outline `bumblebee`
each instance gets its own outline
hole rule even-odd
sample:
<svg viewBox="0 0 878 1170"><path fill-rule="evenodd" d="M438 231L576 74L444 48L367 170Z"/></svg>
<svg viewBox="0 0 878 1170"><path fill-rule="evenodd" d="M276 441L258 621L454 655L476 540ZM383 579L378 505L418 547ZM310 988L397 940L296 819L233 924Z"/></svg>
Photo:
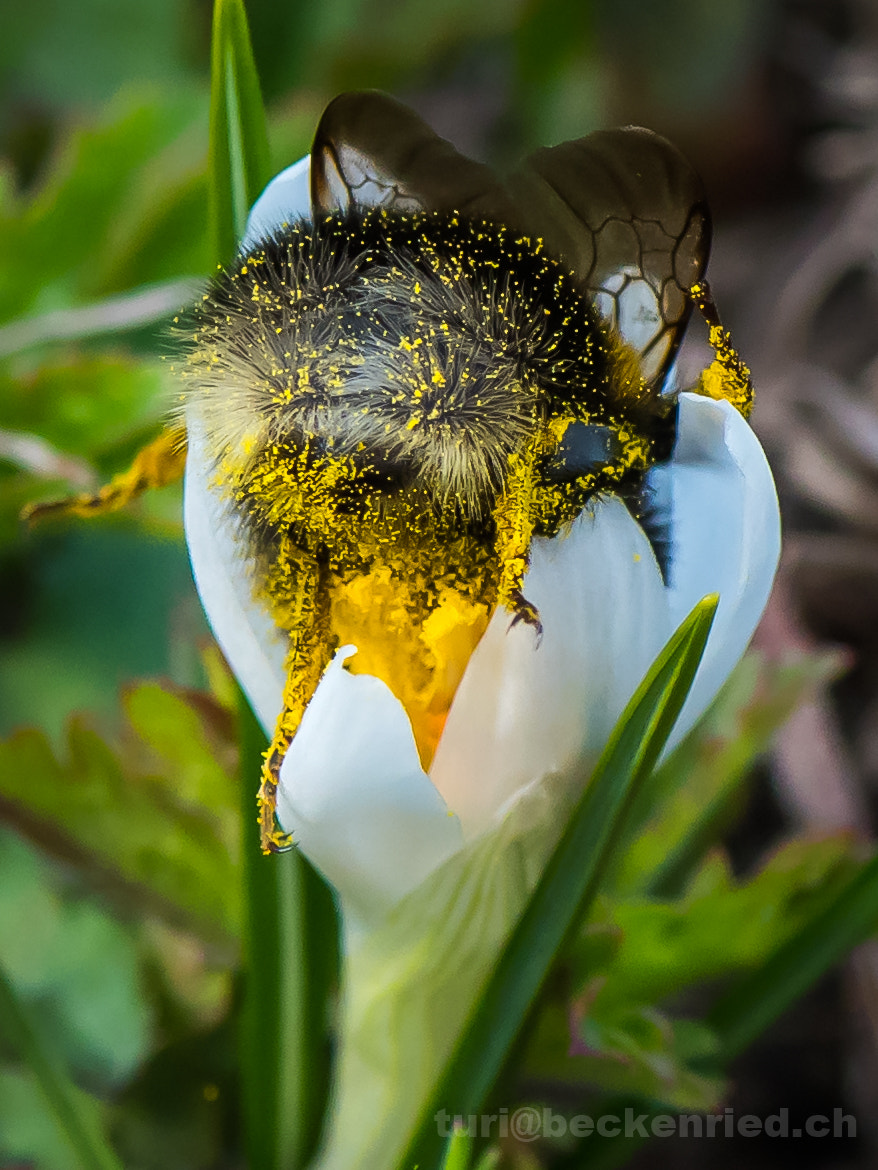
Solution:
<svg viewBox="0 0 878 1170"><path fill-rule="evenodd" d="M382 93L348 93L331 102L320 121L311 155L311 219L293 221L238 256L195 309L186 369L185 418L215 462L215 481L239 519L257 594L289 639L284 705L265 762L258 804L264 851L279 851L290 843L274 822L280 764L330 656L345 641L358 645L357 667L384 678L407 708L424 767L428 766L467 657L497 606L533 627L536 651L541 623L523 588L532 537L558 535L599 493L616 492L647 525L644 475L672 452L676 407L664 384L695 297L712 314L703 278L709 246L709 215L700 180L674 146L649 131L633 128L604 132L537 152L505 179L460 154L408 109ZM728 351L719 355L724 392L749 397L749 381Z"/></svg>
<svg viewBox="0 0 878 1170"><path fill-rule="evenodd" d="M409 109L380 92L345 93L327 106L316 132L310 163L312 213L257 241L219 273L188 319L181 419L212 465L212 486L224 495L239 525L256 597L289 638L283 708L265 759L258 803L263 851L280 852L291 844L274 819L281 763L325 667L338 645L357 645L353 668L382 677L406 707L424 768L428 767L469 655L498 607L532 627L538 654L541 618L526 596L524 582L532 538L559 535L599 494L621 495L651 537L661 564L663 542L643 484L650 468L671 455L677 413L667 376L694 302L707 319L716 357L700 388L749 411L751 382L721 327L704 280L711 225L701 182L675 146L639 127L602 132L536 152L505 178L459 153Z"/></svg>

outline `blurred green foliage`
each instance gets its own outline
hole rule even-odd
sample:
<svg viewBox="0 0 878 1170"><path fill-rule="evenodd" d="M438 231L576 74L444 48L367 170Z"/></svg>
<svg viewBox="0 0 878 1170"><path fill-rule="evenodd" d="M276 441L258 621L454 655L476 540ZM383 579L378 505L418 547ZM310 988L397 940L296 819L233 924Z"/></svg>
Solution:
<svg viewBox="0 0 878 1170"><path fill-rule="evenodd" d="M0 746L0 791L29 816L36 835L40 824L51 825L81 867L93 866L140 900L145 911L165 914L194 932L232 946L239 928L239 890L235 866L238 842L235 789L228 770L217 759L201 718L184 699L154 684L144 684L126 693L123 702L130 730L120 750L114 750L79 717L69 723L64 762L59 762L42 733L34 728L21 730Z"/></svg>
<svg viewBox="0 0 878 1170"><path fill-rule="evenodd" d="M3 895L0 904L0 947L9 976L28 1001L39 1003L43 1025L71 1067L94 1089L111 1087L128 1080L149 1052L151 1024L141 982L135 945L130 932L94 904L80 897L65 897L52 881L46 865L30 848L7 832L0 839L0 871L3 875ZM20 929L24 921L31 925L27 932Z"/></svg>
<svg viewBox="0 0 878 1170"><path fill-rule="evenodd" d="M4 617L0 647L0 725L7 729L22 721L38 722L56 734L65 714L83 704L106 714L114 708L118 684L135 673L167 673L181 682L199 682L193 654L174 646L191 642L203 628L188 586L186 560L179 538L179 493L164 507L146 502L137 520L125 519L91 529L83 525L28 533L17 520L25 500L95 484L125 464L137 447L157 429L175 394L160 353L168 348L167 324L157 321L146 338L140 328L120 332L109 308L77 338L75 315L63 340L52 340L77 307L138 285L206 271L207 244L203 227L205 102L169 100L158 94L151 103L123 101L91 128L72 133L47 183L31 196L8 192L0 216L1 255L0 294L0 430L7 440L0 452L0 595ZM192 146L202 161L192 168Z"/></svg>

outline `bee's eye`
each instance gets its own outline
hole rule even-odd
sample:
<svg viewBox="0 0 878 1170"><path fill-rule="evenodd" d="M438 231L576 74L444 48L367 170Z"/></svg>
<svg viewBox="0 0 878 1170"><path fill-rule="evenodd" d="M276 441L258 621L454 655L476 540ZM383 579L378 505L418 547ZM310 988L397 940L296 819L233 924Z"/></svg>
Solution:
<svg viewBox="0 0 878 1170"><path fill-rule="evenodd" d="M574 422L569 425L559 446L546 465L545 474L551 482L559 483L573 480L592 472L601 466L619 457L622 453L622 446L613 428L603 425Z"/></svg>

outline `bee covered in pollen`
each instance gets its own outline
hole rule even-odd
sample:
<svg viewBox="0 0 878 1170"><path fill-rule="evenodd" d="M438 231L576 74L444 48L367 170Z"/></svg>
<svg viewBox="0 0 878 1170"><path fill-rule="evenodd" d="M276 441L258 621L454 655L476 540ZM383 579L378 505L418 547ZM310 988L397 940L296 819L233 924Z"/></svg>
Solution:
<svg viewBox="0 0 878 1170"><path fill-rule="evenodd" d="M670 142L637 127L600 133L534 153L506 178L461 155L404 106L380 93L348 93L331 102L320 121L310 159L311 215L247 242L190 313L182 406L191 448L209 465L211 489L227 501L243 543L254 596L284 636L286 685L258 796L262 848L275 853L291 843L276 821L277 784L285 755L332 654L347 643L358 648L349 668L384 680L410 716L421 764L427 770L470 655L497 608L533 629L533 653L540 653L541 615L528 598L525 579L532 539L560 535L597 497L619 496L649 535L660 566L664 562L663 519L644 484L648 470L670 458L676 435L676 403L665 382L694 302L707 319L716 360L703 377L701 391L750 411L750 379L722 330L703 279L709 244L709 216L699 178Z"/></svg>

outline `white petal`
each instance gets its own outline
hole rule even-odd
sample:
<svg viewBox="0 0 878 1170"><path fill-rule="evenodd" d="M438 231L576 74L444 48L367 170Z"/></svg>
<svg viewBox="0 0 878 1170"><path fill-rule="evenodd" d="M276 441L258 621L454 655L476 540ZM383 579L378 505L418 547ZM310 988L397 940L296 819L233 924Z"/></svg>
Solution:
<svg viewBox="0 0 878 1170"><path fill-rule="evenodd" d="M240 248L245 251L253 247L258 242L297 219L311 219L310 187L309 182L311 157L307 156L281 172L271 180L257 200L250 212L245 233Z"/></svg>
<svg viewBox="0 0 878 1170"><path fill-rule="evenodd" d="M668 592L672 628L678 624L704 594L719 593L720 603L706 652L687 703L670 742L677 742L710 703L748 645L769 597L780 552L780 514L773 478L760 443L747 422L729 403L687 393L681 395L677 442L671 463L655 468L650 475L658 494L669 499L672 513L670 578Z"/></svg>
<svg viewBox="0 0 878 1170"><path fill-rule="evenodd" d="M352 675L342 665L354 650L348 646L335 657L310 704L282 768L278 810L283 829L292 832L303 851L337 888L347 913L363 921L374 920L463 845L460 825L420 767L410 722L402 706L382 681L367 675Z"/></svg>
<svg viewBox="0 0 878 1170"><path fill-rule="evenodd" d="M619 500L604 499L577 521L569 538L534 542L524 593L539 609L545 633L538 650L532 632L520 626L508 632L509 616L497 613L470 663L456 697L431 772L432 779L461 820L467 835L484 830L509 800L548 773L593 765L616 720L661 646L698 601L711 592L722 599L701 667L671 742L678 742L711 701L747 646L767 600L779 556L779 510L771 474L760 445L746 421L728 404L689 393L680 396L678 438L671 461L651 472L651 485L670 510L671 574L665 587L646 537Z"/></svg>
<svg viewBox="0 0 878 1170"><path fill-rule="evenodd" d="M461 828L420 766L410 723L403 707L384 683L370 676L354 676L342 668L343 660L355 651L349 646L329 667L308 708L283 766L278 801L281 825L294 834L304 853L335 884L349 918L371 922L462 845ZM286 639L254 599L230 508L208 487L208 472L200 440L192 433L187 460L184 513L191 562L201 601L219 644L269 737L282 705Z"/></svg>
<svg viewBox="0 0 878 1170"><path fill-rule="evenodd" d="M190 559L199 596L215 637L267 734L271 736L280 708L285 675L284 667L287 639L275 626L269 614L256 604L245 565L240 556L240 540L230 510L208 486L209 472L201 440L190 426L184 492L184 521Z"/></svg>
<svg viewBox="0 0 878 1170"><path fill-rule="evenodd" d="M523 593L538 609L545 633L538 648L533 631L521 624L509 629L509 614L498 611L472 657L454 701L430 775L469 835L488 827L501 807L529 784L554 771L568 772L580 761L593 763L622 709L669 634L666 594L659 569L646 536L619 499L601 499L575 522L569 535L534 541Z"/></svg>

